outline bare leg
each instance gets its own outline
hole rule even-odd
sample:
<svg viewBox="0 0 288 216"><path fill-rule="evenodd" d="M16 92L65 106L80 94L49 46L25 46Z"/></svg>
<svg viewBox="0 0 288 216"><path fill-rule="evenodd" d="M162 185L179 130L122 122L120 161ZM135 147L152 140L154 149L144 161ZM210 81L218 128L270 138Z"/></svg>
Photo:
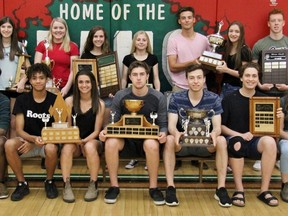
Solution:
<svg viewBox="0 0 288 216"><path fill-rule="evenodd" d="M73 163L73 156L77 154L77 145L75 144L64 144L62 149L61 152L60 162L61 162L62 177L64 182L66 182L66 179L69 178L70 178L71 171Z"/></svg>
<svg viewBox="0 0 288 216"><path fill-rule="evenodd" d="M156 188L157 186L158 169L159 165L159 145L158 141L149 139L148 139L144 141L144 149L146 156L146 161L148 169L149 177L149 188Z"/></svg>
<svg viewBox="0 0 288 216"><path fill-rule="evenodd" d="M23 173L22 164L21 158L20 157L18 153L18 149L22 144L22 142L17 138L13 138L6 141L5 146L6 157L8 162L16 177L19 182L24 182L25 180Z"/></svg>
<svg viewBox="0 0 288 216"><path fill-rule="evenodd" d="M223 136L219 136L217 137L216 154L216 163L218 182L218 188L225 187L226 174L228 162L227 144L225 139Z"/></svg>
<svg viewBox="0 0 288 216"><path fill-rule="evenodd" d="M175 187L174 182L174 176L175 160L175 145L174 136L170 135L168 135L167 138L167 140L164 147L163 157L164 163L167 186L171 186Z"/></svg>
<svg viewBox="0 0 288 216"><path fill-rule="evenodd" d="M105 143L105 157L108 169L110 180L111 186L114 187L119 187L118 181L118 177L119 157L119 151L123 149L124 145L124 139L110 138L108 138Z"/></svg>
<svg viewBox="0 0 288 216"><path fill-rule="evenodd" d="M47 179L52 179L55 171L58 159L58 153L57 155L58 147L54 144L46 144L45 147L45 158L46 156L45 163L47 175Z"/></svg>
<svg viewBox="0 0 288 216"><path fill-rule="evenodd" d="M98 152L99 147L100 143L96 140L91 140L84 145L84 152L86 157L87 165L89 169L90 173L90 179L94 181L97 181L99 169L100 167L100 160Z"/></svg>

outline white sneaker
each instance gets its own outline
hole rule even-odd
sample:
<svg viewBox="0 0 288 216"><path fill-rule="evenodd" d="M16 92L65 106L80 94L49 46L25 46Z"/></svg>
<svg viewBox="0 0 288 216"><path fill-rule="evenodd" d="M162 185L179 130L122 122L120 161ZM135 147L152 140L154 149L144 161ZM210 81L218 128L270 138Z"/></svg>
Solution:
<svg viewBox="0 0 288 216"><path fill-rule="evenodd" d="M138 161L139 160L135 160L133 159L124 167L127 169L132 169L137 165Z"/></svg>
<svg viewBox="0 0 288 216"><path fill-rule="evenodd" d="M260 160L256 160L253 166L253 170L257 171L261 171L261 161Z"/></svg>
<svg viewBox="0 0 288 216"><path fill-rule="evenodd" d="M280 160L277 160L275 165L277 169L278 168L280 171Z"/></svg>

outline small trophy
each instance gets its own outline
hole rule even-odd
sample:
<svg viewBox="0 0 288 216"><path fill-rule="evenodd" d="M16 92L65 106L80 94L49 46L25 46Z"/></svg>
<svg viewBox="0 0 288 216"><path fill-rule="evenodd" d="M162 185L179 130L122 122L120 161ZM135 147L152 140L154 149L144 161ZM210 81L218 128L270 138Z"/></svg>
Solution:
<svg viewBox="0 0 288 216"><path fill-rule="evenodd" d="M77 127L76 122L77 112L75 115L71 115L73 119L73 127Z"/></svg>
<svg viewBox="0 0 288 216"><path fill-rule="evenodd" d="M211 52L209 51L204 51L202 55L199 59L200 63L206 66L210 69L211 69L215 70L216 66L224 64L222 62L222 55L220 54L215 52L217 47L222 45L224 41L224 36L223 38L220 34L221 29L224 24L225 23L221 20L218 25L218 31L216 34L212 34L207 36L209 42L212 47L213 48Z"/></svg>
<svg viewBox="0 0 288 216"><path fill-rule="evenodd" d="M215 113L214 110L206 111L207 110L192 109L184 110L182 107L179 111L179 114L182 119L182 127L184 131L184 135L180 138L180 142L183 146L196 147L207 147L213 144L212 140L210 136L210 129L211 123L209 119L213 117ZM186 116L181 114L185 111L185 112Z"/></svg>
<svg viewBox="0 0 288 216"><path fill-rule="evenodd" d="M44 128L47 129L47 123L49 122L50 118L50 116L48 115L43 115L42 120L43 123L44 121Z"/></svg>
<svg viewBox="0 0 288 216"><path fill-rule="evenodd" d="M110 111L111 117L111 124L112 124L116 123L114 122L114 118L116 114L116 112L114 111Z"/></svg>
<svg viewBox="0 0 288 216"><path fill-rule="evenodd" d="M43 61L42 62L44 63L52 70L54 66L54 62L55 64L54 60L51 60L48 54L49 47L50 45L47 39L46 38L44 42L45 50L45 57Z"/></svg>
<svg viewBox="0 0 288 216"><path fill-rule="evenodd" d="M157 112L151 112L150 114L150 118L153 120L152 125L155 126L155 120L156 120L158 116Z"/></svg>

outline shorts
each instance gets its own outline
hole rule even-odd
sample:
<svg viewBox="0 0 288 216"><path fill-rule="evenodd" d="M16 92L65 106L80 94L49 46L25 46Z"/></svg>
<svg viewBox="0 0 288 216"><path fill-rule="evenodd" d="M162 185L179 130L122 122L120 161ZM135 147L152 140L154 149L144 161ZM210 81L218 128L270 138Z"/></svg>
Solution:
<svg viewBox="0 0 288 216"><path fill-rule="evenodd" d="M37 146L35 145L33 149L32 149L28 152L19 156L22 158L28 158L40 156L41 158L45 158L45 146L39 147L41 146Z"/></svg>
<svg viewBox="0 0 288 216"><path fill-rule="evenodd" d="M244 144L244 157L246 157L252 159L258 160L261 159L262 154L260 153L259 152L257 148L259 140L260 140L260 137L253 137L252 140L248 141L247 140ZM233 137L229 137L227 138L226 139L229 146L229 139ZM229 150L229 147L228 148Z"/></svg>
<svg viewBox="0 0 288 216"><path fill-rule="evenodd" d="M10 100L4 94L0 93L0 128L5 130L6 132L10 127Z"/></svg>
<svg viewBox="0 0 288 216"><path fill-rule="evenodd" d="M182 147L180 151L178 152L176 152L176 156L182 157L185 156L191 156L208 157L214 155L214 153L209 152L206 147Z"/></svg>

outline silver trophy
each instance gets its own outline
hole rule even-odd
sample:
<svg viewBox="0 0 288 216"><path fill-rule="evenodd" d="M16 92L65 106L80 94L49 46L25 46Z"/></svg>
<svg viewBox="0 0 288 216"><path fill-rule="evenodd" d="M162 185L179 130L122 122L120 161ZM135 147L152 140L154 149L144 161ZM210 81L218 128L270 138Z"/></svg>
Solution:
<svg viewBox="0 0 288 216"><path fill-rule="evenodd" d="M72 115L73 121L73 127L78 127L76 125L76 121L77 113L74 115Z"/></svg>
<svg viewBox="0 0 288 216"><path fill-rule="evenodd" d="M116 112L114 111L110 111L111 119L111 124L112 124L116 123L114 122L114 118L116 114Z"/></svg>
<svg viewBox="0 0 288 216"><path fill-rule="evenodd" d="M151 112L150 115L150 117L153 121L152 125L155 126L155 121L158 117L158 114L155 112Z"/></svg>
<svg viewBox="0 0 288 216"><path fill-rule="evenodd" d="M222 55L218 53L216 53L216 49L217 47L222 45L223 44L225 39L224 38L220 33L221 29L224 24L225 23L221 20L218 24L218 29L217 33L208 35L207 37L210 44L212 48L212 51L204 51L202 55L199 59L199 60L203 65L207 66L211 69L215 69L216 66L224 64L222 62Z"/></svg>
<svg viewBox="0 0 288 216"><path fill-rule="evenodd" d="M50 116L48 115L43 115L42 120L43 123L44 121L44 128L46 129L47 128L47 124L49 121L50 120Z"/></svg>
<svg viewBox="0 0 288 216"><path fill-rule="evenodd" d="M27 40L22 40L21 45L21 50L23 55L26 54L27 54L26 49L26 48L28 44Z"/></svg>

